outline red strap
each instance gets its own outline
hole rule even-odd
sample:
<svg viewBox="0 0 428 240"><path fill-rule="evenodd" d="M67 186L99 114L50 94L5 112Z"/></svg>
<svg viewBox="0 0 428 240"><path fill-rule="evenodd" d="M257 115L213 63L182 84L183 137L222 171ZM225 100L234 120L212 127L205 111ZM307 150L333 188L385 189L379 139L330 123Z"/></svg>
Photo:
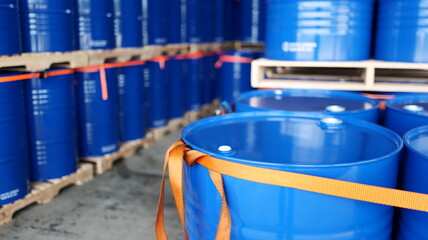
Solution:
<svg viewBox="0 0 428 240"><path fill-rule="evenodd" d="M100 82L102 94L102 98L104 101L108 100L108 89L106 75L105 68L102 64L99 69L100 75Z"/></svg>
<svg viewBox="0 0 428 240"><path fill-rule="evenodd" d="M157 62L158 62L161 69L165 69L165 62L171 58L168 56L159 56L157 57L153 57L155 58L150 59L150 61Z"/></svg>
<svg viewBox="0 0 428 240"><path fill-rule="evenodd" d="M215 65L216 68L220 68L222 66L223 62L238 63L251 63L253 59L253 58L237 56L233 56L223 55L222 56L221 55Z"/></svg>
<svg viewBox="0 0 428 240"><path fill-rule="evenodd" d="M204 54L201 52L194 52L196 53L191 53L187 54L187 58L190 59L199 59L204 57Z"/></svg>
<svg viewBox="0 0 428 240"><path fill-rule="evenodd" d="M39 78L43 76L45 77L51 77L64 75L71 74L75 71L72 69L62 69L60 70L56 70L47 72L43 75L43 74L39 72L33 73L19 74L17 75L0 77L0 82L10 82L15 81L26 80L34 78Z"/></svg>

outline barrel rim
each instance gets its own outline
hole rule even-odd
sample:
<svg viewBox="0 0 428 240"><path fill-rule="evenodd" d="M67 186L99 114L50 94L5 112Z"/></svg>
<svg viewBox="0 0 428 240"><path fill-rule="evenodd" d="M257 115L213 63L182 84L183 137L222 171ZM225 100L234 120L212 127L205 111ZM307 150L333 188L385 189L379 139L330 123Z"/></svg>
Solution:
<svg viewBox="0 0 428 240"><path fill-rule="evenodd" d="M385 100L385 104L388 110L396 111L402 113L407 113L412 115L415 116L423 118L428 118L428 115L415 114L396 107L396 104L404 104L408 103L409 104L414 103L418 103L414 101L423 100L425 100L426 103L428 103L428 94L418 93L414 94L407 94L395 97L396 98ZM411 101L413 102L408 102Z"/></svg>
<svg viewBox="0 0 428 240"><path fill-rule="evenodd" d="M296 118L317 120L317 121L323 118L331 118L331 116L323 114L286 113L278 111L271 111L267 112L252 112L234 113L206 118L190 124L183 129L181 135L183 141L193 149L217 158L226 160L242 164L255 165L260 167L273 168L303 168L307 169L314 168L329 168L348 167L374 163L375 162L386 160L393 156L398 154L403 149L403 141L401 137L393 131L378 125L365 121L347 118L339 118L347 124L350 124L357 127L362 127L371 131L372 132L376 132L390 139L396 146L395 150L376 158L354 162L327 164L302 164L280 163L263 162L238 158L222 155L199 147L189 141L186 136L192 131L203 126L207 126L217 124L223 120L227 120L247 118L257 119L258 118L263 119L276 118L280 117L285 118Z"/></svg>
<svg viewBox="0 0 428 240"><path fill-rule="evenodd" d="M416 154L421 157L425 160L428 160L428 155L426 155L422 153L418 150L413 147L411 143L411 142L415 137L419 136L424 133L428 134L428 125L424 125L410 130L405 133L403 137L404 143L405 145L411 152Z"/></svg>
<svg viewBox="0 0 428 240"><path fill-rule="evenodd" d="M356 93L352 93L340 91L324 90L298 89L278 89L274 90L257 90L246 92L238 96L235 101L237 103L244 99L257 96L259 97L276 96L278 95L283 96L293 96L293 94L301 94L306 96L311 97L311 95L316 96L335 97L348 100L356 100L354 101L364 100L372 105L372 107L368 109L351 110L347 110L343 112L334 113L334 115L344 115L369 111L372 111L380 108L381 104L380 100L373 99ZM263 108L250 106L250 107L255 109L272 110L276 110L276 109ZM277 110L277 111L290 112L306 112L304 111ZM322 113L322 111L314 111L310 113ZM277 91L282 91L282 94L274 93Z"/></svg>

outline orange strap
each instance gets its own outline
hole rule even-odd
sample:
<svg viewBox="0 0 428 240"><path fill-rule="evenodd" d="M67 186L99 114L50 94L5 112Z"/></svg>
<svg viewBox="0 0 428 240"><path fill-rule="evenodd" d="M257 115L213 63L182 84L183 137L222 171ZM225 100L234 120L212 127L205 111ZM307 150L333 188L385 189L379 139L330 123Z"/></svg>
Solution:
<svg viewBox="0 0 428 240"><path fill-rule="evenodd" d="M43 76L44 78L58 76L71 74L75 71L72 69L62 69L60 70L56 70L43 73L38 72L36 73L31 73L21 74L17 75L0 77L0 82L10 82L15 81L26 80L34 78L39 78Z"/></svg>
<svg viewBox="0 0 428 240"><path fill-rule="evenodd" d="M222 198L222 205L217 233L216 240L230 240L231 220L223 185L222 174L245 180L261 183L297 189L323 194L379 204L428 212L428 194L424 194L357 183L350 182L303 174L269 169L250 166L236 163L212 157L203 153L191 149L183 142L178 140L167 152L165 159L158 211L155 228L157 240L166 240L167 237L164 225L163 207L164 199L164 180L167 167L169 167L169 173L171 185L182 225L187 239L188 239L187 233L184 227L184 220L183 179L182 173L183 165L183 159L190 167L197 163L207 168L209 171L211 179Z"/></svg>
<svg viewBox="0 0 428 240"><path fill-rule="evenodd" d="M157 56L159 57L155 57L149 60L151 61L160 63L159 64L160 69L163 69L161 70L165 69L165 65L166 61L170 59L170 57L168 56Z"/></svg>
<svg viewBox="0 0 428 240"><path fill-rule="evenodd" d="M215 65L216 68L220 68L224 62L237 63L251 63L253 59L248 57L234 56L222 55L222 57L221 55Z"/></svg>
<svg viewBox="0 0 428 240"><path fill-rule="evenodd" d="M199 59L204 57L204 53L202 52L197 52L193 53L189 53L186 55L188 59Z"/></svg>

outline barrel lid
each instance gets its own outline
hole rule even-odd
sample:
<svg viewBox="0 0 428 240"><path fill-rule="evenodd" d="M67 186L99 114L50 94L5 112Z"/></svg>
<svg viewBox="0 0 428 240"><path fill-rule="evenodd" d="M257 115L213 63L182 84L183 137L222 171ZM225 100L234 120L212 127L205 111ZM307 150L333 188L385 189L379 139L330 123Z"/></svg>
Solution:
<svg viewBox="0 0 428 240"><path fill-rule="evenodd" d="M412 114L423 116L428 116L428 94L411 94L407 95L397 96L396 98L387 100L385 102L388 109L391 109L402 112Z"/></svg>
<svg viewBox="0 0 428 240"><path fill-rule="evenodd" d="M236 101L237 104L245 104L255 109L264 110L296 111L299 112L325 112L331 114L342 114L379 108L380 104L379 100L372 99L355 93L338 91L318 90L310 90L293 89L289 90L264 90L247 92L239 96Z"/></svg>
<svg viewBox="0 0 428 240"><path fill-rule="evenodd" d="M423 126L411 130L404 135L404 142L407 148L411 150L413 152L425 159L428 160L428 126Z"/></svg>
<svg viewBox="0 0 428 240"><path fill-rule="evenodd" d="M264 167L271 167L279 169L301 167L307 168L340 167L370 163L388 158L398 153L402 147L402 141L400 137L390 130L368 122L344 118L338 119L322 114L286 113L270 111L271 112L250 112L229 114L207 118L193 123L184 128L182 132L182 138L184 142L194 149L215 157L249 165Z"/></svg>

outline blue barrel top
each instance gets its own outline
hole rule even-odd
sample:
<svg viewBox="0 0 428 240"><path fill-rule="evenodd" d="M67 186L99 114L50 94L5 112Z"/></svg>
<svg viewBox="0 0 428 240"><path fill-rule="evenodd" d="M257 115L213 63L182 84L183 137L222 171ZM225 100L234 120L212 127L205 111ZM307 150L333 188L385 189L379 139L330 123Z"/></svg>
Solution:
<svg viewBox="0 0 428 240"><path fill-rule="evenodd" d="M23 43L23 52L62 52L73 51L77 49L75 20L76 14L76 0L20 0L21 12L21 20Z"/></svg>
<svg viewBox="0 0 428 240"><path fill-rule="evenodd" d="M414 62L428 62L428 56L426 53L428 49L428 0L423 0L379 0L376 40L375 58L380 60L391 61Z"/></svg>
<svg viewBox="0 0 428 240"><path fill-rule="evenodd" d="M35 77L25 82L26 91L27 121L29 137L30 165L31 181L45 181L51 179L59 178L77 171L77 126L76 105L73 70L59 69L54 69L46 72L45 78ZM49 76L49 74L59 74L55 76Z"/></svg>
<svg viewBox="0 0 428 240"><path fill-rule="evenodd" d="M366 60L370 58L371 44L372 24L374 0L331 0L327 1L311 0L267 0L266 41L266 57L270 59L285 60L310 61L351 61Z"/></svg>
<svg viewBox="0 0 428 240"><path fill-rule="evenodd" d="M351 119L342 120L320 116L313 117L275 112L252 113L228 114L204 119L189 125L182 132L182 140L194 149L215 157L246 165L300 173L366 184L392 188L396 186L399 153L402 147L402 140L398 135L387 129L368 122ZM232 224L231 239L327 239L332 240L367 239L390 240L394 208L386 206L340 198L293 189L251 182L227 176L223 176L228 206L231 212ZM194 167L184 166L184 194L186 227L190 239L200 239L213 240L216 232L221 204L221 199L209 176L208 170L197 163Z"/></svg>
<svg viewBox="0 0 428 240"><path fill-rule="evenodd" d="M401 135L403 135L408 131L414 128L419 127L424 125L428 125L428 94L412 94L408 95L397 96L396 98L385 101L387 109L386 110L385 122L385 126L390 129Z"/></svg>
<svg viewBox="0 0 428 240"><path fill-rule="evenodd" d="M407 149L403 163L402 173L403 171L402 188L405 190L421 193L428 194L428 178L425 177L428 170L428 126L423 126L410 131L404 135L404 141ZM399 209L397 239L401 240L408 239L428 239L428 233L426 230L428 227L428 213L405 209Z"/></svg>
<svg viewBox="0 0 428 240"><path fill-rule="evenodd" d="M290 90L281 90L255 91L244 93L236 99L236 112L256 111L279 110L289 112L306 112L323 113L340 117L351 117L376 123L378 119L378 112L380 105L379 101L365 97L359 94L339 91L317 90L307 90L294 89Z"/></svg>
<svg viewBox="0 0 428 240"><path fill-rule="evenodd" d="M20 20L19 15L18 0L0 0L0 36L4 36L0 38L0 55L5 55L20 54L22 51L21 41Z"/></svg>
<svg viewBox="0 0 428 240"><path fill-rule="evenodd" d="M1 145L0 152L0 206L4 205L24 197L28 192L30 186L28 183L29 172L28 163L27 137L25 119L25 110L23 94L23 87L24 81L17 81L13 82L4 82L0 83L0 141ZM0 77L5 77L18 74L1 74Z"/></svg>

